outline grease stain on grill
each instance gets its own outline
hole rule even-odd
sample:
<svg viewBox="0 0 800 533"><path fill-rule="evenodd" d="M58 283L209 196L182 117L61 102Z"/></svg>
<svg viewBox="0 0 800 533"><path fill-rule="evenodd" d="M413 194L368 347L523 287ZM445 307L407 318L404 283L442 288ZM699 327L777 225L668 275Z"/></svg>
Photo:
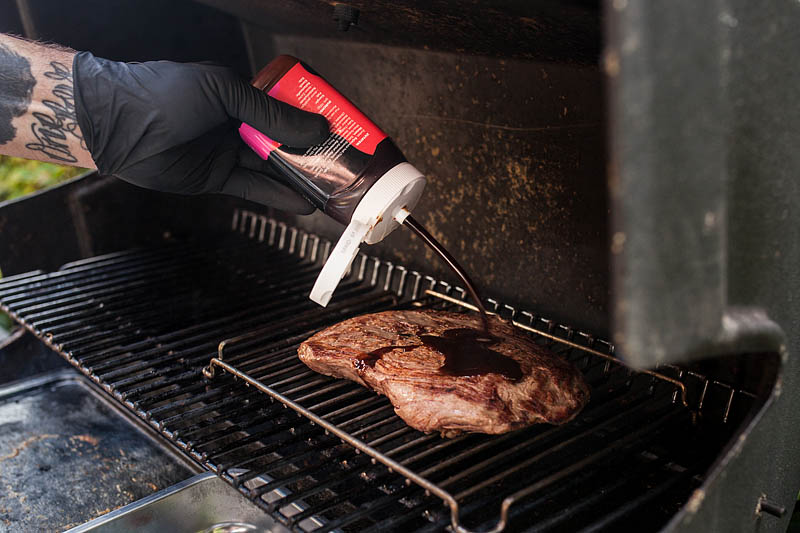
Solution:
<svg viewBox="0 0 800 533"><path fill-rule="evenodd" d="M395 350L408 351L425 346L433 349L445 356L444 364L438 369L440 373L453 376L466 377L493 373L502 375L516 382L522 377L522 371L518 362L512 358L489 348L492 345L497 343L498 339L479 330L471 328L455 328L444 331L444 336L420 335L423 344L409 345L392 345L379 348L355 360L352 365L361 373L368 367L374 368L375 364L386 354Z"/></svg>

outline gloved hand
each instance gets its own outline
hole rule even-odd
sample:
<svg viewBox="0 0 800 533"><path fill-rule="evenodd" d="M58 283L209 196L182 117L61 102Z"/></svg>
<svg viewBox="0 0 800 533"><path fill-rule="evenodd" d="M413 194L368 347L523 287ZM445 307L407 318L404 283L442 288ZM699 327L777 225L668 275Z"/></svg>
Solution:
<svg viewBox="0 0 800 533"><path fill-rule="evenodd" d="M305 199L275 179L267 162L258 157L240 138L237 131L241 122L245 122L272 138L291 147L303 148L322 142L328 135L328 122L320 115L306 112L274 99L251 86L230 69L212 64L185 64L163 61L139 63L121 63L98 58L87 52L79 52L74 58L73 71L76 115L86 143L100 173L119 177L136 185L161 191L187 194L220 193L239 197L284 210L306 214L314 209Z"/></svg>

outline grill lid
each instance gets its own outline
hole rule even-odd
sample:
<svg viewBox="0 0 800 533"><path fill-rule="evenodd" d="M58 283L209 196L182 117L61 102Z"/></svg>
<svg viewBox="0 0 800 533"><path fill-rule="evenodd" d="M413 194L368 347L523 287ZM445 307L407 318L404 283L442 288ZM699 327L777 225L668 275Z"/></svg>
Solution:
<svg viewBox="0 0 800 533"><path fill-rule="evenodd" d="M799 313L788 295L797 294L797 213L788 206L797 204L796 169L800 164L796 149L799 134L787 119L784 69L774 63L774 80L754 86L753 79L768 80L769 69L756 75L751 71L762 67L759 57L792 39L781 35L774 21L783 19L777 12L761 18L743 17L741 26L720 23L729 8L707 3L676 11L670 2L649 2L609 11L606 68L609 81L612 230L611 258L614 289L613 339L625 361L640 367L726 355L759 352L779 353L786 337L773 319L783 317L782 326L788 329ZM629 41L633 35L648 35L646 44L631 46ZM676 53L674 37L679 26L683 53Z"/></svg>

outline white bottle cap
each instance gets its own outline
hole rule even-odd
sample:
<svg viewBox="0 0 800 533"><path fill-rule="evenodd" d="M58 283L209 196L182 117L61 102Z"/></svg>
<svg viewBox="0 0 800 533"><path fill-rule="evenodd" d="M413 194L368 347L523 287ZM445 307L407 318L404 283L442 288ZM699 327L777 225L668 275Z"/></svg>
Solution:
<svg viewBox="0 0 800 533"><path fill-rule="evenodd" d="M359 249L360 243L374 244L382 240L401 223L418 202L426 183L424 176L407 161L395 166L378 179L362 198L356 208L349 224L340 238L322 269L310 294L310 299L323 306L327 306L335 289L348 270Z"/></svg>

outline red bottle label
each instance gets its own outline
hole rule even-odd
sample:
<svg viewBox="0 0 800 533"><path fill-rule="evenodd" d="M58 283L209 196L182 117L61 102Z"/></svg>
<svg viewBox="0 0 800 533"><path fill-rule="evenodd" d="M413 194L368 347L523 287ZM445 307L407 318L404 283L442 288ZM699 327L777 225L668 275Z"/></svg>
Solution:
<svg viewBox="0 0 800 533"><path fill-rule="evenodd" d="M324 142L307 148L296 148L282 145L247 124L242 124L239 130L243 140L264 159L273 161L296 187L321 209L326 204L329 198L354 183L367 167L379 144L387 139L387 135L348 100L321 77L310 72L298 62L278 80L268 93L272 97L304 110L321 114L329 121L330 134Z"/></svg>
<svg viewBox="0 0 800 533"><path fill-rule="evenodd" d="M322 114L328 120L333 133L362 152L373 155L377 146L387 135L365 115L326 81L322 78L307 71L301 64L297 63L267 92L270 96L304 110Z"/></svg>
<svg viewBox="0 0 800 533"><path fill-rule="evenodd" d="M319 163L338 159L349 146L368 155L374 155L377 145L388 136L364 114L320 76L309 72L298 62L267 92L272 97L304 110L321 114L328 120L332 135L324 142L307 151L304 156L323 156ZM245 124L240 130L244 141L266 160L270 153L283 145ZM311 174L318 175L323 169L318 168Z"/></svg>

